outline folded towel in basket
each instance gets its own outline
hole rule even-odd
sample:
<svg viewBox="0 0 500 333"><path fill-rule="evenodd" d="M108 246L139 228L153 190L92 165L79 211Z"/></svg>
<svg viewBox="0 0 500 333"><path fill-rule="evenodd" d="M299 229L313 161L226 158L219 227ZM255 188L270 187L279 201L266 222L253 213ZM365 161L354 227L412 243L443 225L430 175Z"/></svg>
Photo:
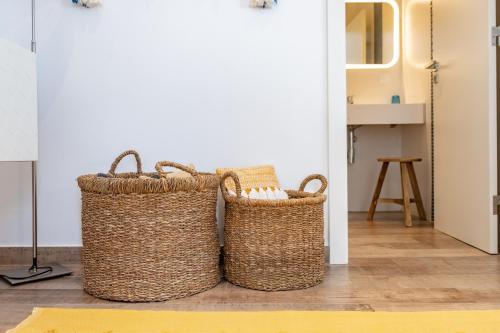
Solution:
<svg viewBox="0 0 500 333"><path fill-rule="evenodd" d="M242 197L251 199L268 200L279 200L288 199L287 193L283 190L282 190L277 178L274 167L270 165L261 166L242 168L217 168L216 173L220 176L231 171L236 173L239 178L242 190ZM227 179L226 184L228 191L230 195L236 196L235 189L235 185L232 179Z"/></svg>
<svg viewBox="0 0 500 333"><path fill-rule="evenodd" d="M253 188L242 190L241 196L245 198L253 199L266 200L284 200L288 199L288 194L283 190L279 188L274 188L268 187L266 188ZM232 196L236 196L236 193L232 190L228 190L228 193Z"/></svg>

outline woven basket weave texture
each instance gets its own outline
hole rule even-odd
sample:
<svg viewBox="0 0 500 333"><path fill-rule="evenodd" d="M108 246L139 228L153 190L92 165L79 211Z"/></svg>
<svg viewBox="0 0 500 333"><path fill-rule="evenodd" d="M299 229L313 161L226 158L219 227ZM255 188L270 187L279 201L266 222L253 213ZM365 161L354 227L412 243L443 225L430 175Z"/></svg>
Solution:
<svg viewBox="0 0 500 333"><path fill-rule="evenodd" d="M285 200L254 200L241 197L241 186L237 174L233 172L228 172L221 178L221 188L225 202L224 249L224 271L226 279L232 283L246 288L269 291L304 289L321 283L324 277L325 267L324 238L324 214L323 207L326 197L323 193L327 186L326 178L320 175L314 175L307 177L301 185L298 191L286 191L291 199ZM305 193L304 189L308 182L315 179L321 180L322 185L317 193ZM237 196L230 196L224 182L229 178L233 180Z"/></svg>
<svg viewBox="0 0 500 333"><path fill-rule="evenodd" d="M140 157L135 151L127 151L118 157L113 164L107 177L97 177L97 175L86 175L78 178L78 183L82 191L83 285L85 290L96 297L113 300L134 302L159 301L179 298L195 294L214 287L220 281L219 258L220 245L217 234L215 214L219 179L216 175L197 172L189 167L170 162L160 162L156 165L157 173L143 173ZM138 172L134 173L115 174L116 167L123 157L129 155L136 155ZM188 178L167 178L163 169L166 165L188 171L193 176ZM159 179L144 179L144 175L155 176L160 175Z"/></svg>

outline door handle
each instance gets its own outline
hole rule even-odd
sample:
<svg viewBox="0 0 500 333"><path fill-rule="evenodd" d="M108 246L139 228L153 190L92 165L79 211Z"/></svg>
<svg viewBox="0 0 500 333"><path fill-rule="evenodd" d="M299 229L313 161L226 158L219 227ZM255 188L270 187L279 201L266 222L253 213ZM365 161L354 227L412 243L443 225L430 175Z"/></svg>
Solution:
<svg viewBox="0 0 500 333"><path fill-rule="evenodd" d="M492 27L491 37L492 39L492 45L495 46L499 46L500 28L500 27Z"/></svg>
<svg viewBox="0 0 500 333"><path fill-rule="evenodd" d="M426 65L426 69L431 70L433 82L436 84L439 83L439 72L441 68L441 65L439 61L433 60L427 67Z"/></svg>
<svg viewBox="0 0 500 333"><path fill-rule="evenodd" d="M441 65L438 61L434 60L425 68L427 69L435 71L439 71L441 69Z"/></svg>
<svg viewBox="0 0 500 333"><path fill-rule="evenodd" d="M496 195L497 196L493 196L493 215L498 215L499 211L500 201L500 196Z"/></svg>

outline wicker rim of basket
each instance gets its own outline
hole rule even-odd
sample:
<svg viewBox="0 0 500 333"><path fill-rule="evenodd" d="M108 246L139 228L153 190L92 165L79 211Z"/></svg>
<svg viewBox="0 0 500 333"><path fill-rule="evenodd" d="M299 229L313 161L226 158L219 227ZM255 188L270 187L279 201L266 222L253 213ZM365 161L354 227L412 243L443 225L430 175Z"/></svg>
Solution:
<svg viewBox="0 0 500 333"><path fill-rule="evenodd" d="M270 207L277 207L292 206L308 204L317 204L325 202L326 196L324 193L328 185L327 179L323 176L319 174L314 174L307 177L302 181L298 191L290 190L286 191L291 199L273 200L249 199L241 196L241 184L238 176L235 172L227 172L221 177L220 184L221 191L224 199L227 203L234 203L247 206L257 206L261 207L265 206ZM313 193L305 192L305 188L310 181L317 180L321 181L321 187L317 192ZM226 186L225 183L228 178L230 178L234 181L236 189L236 196L230 195Z"/></svg>
<svg viewBox="0 0 500 333"><path fill-rule="evenodd" d="M140 156L136 150L128 150L119 155L113 162L108 173L108 177L99 177L95 174L81 175L77 180L78 184L82 191L105 194L141 194L164 193L186 191L201 191L214 188L219 186L219 178L216 174L206 173L201 173L187 166L173 162L167 161L161 161L155 164L156 173L144 173L142 170L142 162ZM123 158L130 155L134 155L136 161L137 169L135 173L131 172L127 173L116 173L116 168ZM163 170L164 167L171 167L182 170L189 173L193 177L177 178L167 178L168 173ZM152 176L159 175L159 179L151 178L138 178L141 176Z"/></svg>

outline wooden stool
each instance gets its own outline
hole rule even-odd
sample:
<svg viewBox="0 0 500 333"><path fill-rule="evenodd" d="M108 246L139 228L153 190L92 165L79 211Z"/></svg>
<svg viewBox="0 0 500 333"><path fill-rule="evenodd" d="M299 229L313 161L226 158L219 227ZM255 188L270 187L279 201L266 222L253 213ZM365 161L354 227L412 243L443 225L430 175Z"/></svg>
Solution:
<svg viewBox="0 0 500 333"><path fill-rule="evenodd" d="M422 158L379 158L378 161L382 162L382 166L370 207L368 215L368 220L373 222L373 220L377 205L379 202L386 203L392 203L402 205L404 209L405 221L406 226L410 227L412 226L411 203L416 203L420 220L426 220L426 215L416 176L413 164L413 162L421 162ZM402 189L403 199L398 199L380 198L381 191L390 162L400 163ZM414 199L410 199L410 183L413 190Z"/></svg>

